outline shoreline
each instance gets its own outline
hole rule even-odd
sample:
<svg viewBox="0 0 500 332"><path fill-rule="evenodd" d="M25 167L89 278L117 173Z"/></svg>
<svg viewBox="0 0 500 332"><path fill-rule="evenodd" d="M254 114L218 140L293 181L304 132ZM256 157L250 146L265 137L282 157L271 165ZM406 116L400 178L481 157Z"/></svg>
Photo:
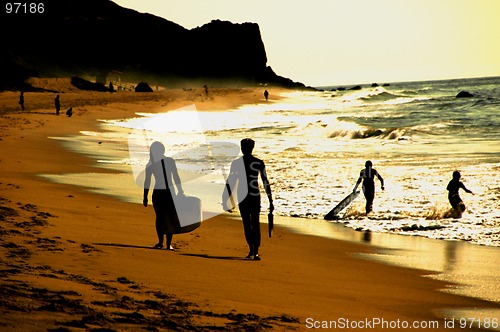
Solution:
<svg viewBox="0 0 500 332"><path fill-rule="evenodd" d="M162 324L155 320L158 314L153 307L167 309L166 298L173 295L179 302L176 310L170 310L178 325L223 326L230 323L237 328L256 326L266 329L304 328L307 317L323 320L345 317L360 319L368 317L382 317L388 320L408 320L439 319L432 308L459 309L465 307L499 308L500 304L440 292L449 283L422 277L430 271L401 268L354 257L359 254L375 254L373 246L295 234L278 225L272 239L263 236L263 261L259 263L242 262L240 258L246 253L241 224L225 215L205 221L199 231L173 237L178 250L174 253L149 249L154 243L154 211L75 187L47 182L36 174L79 172L108 172L95 167L90 159L63 149L57 141L47 139L48 136L62 136L97 127L97 118L120 118L135 114L127 103L99 103L85 107L72 118L56 118L47 107L24 113L12 113L2 116L2 144L5 157L1 161L2 178L1 183L3 211L8 211L1 249L9 259L3 261L4 269L3 276L9 290L15 291L16 279L59 294L69 301L71 297L80 299L87 309L80 308L75 312L60 307L52 300L52 310L32 310L35 320L45 326L56 326L52 314L63 320L74 314L86 317L99 310L108 320L95 318L86 326L115 326ZM9 314L0 321L8 327L20 326L23 314L9 307ZM232 102L233 106L263 99L257 92L249 92L244 99L237 92ZM124 314L130 320L123 324L114 313L91 300L106 302ZM226 95L204 105L210 110L217 103L221 109L229 108ZM173 108L187 101L184 92L166 106ZM17 291L29 293L30 287L18 285ZM160 106L162 101L138 102ZM131 298L128 304L119 301L125 296ZM44 93L49 100L54 94ZM78 93L83 101L85 93ZM177 314L184 309L188 314Z"/></svg>

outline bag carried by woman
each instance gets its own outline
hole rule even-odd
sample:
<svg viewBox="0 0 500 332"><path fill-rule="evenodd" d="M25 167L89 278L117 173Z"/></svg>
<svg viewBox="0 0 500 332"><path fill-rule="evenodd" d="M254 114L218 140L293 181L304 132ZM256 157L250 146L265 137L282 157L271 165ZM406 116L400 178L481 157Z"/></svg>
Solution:
<svg viewBox="0 0 500 332"><path fill-rule="evenodd" d="M183 194L172 195L169 189L167 187L163 199L165 204L166 210L164 214L166 230L167 233L179 234L191 232L201 226L202 217L201 206L201 201L198 197L186 196ZM161 160L165 182L168 183L164 159Z"/></svg>

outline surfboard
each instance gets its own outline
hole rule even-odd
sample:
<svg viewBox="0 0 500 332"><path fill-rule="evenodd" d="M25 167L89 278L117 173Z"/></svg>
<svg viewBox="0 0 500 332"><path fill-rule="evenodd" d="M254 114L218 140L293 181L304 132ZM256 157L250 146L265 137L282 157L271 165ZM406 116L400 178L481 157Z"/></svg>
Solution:
<svg viewBox="0 0 500 332"><path fill-rule="evenodd" d="M347 196L330 211L324 217L325 220L332 220L337 219L337 215L345 208L354 201L354 200L360 193L360 191L355 191L357 192L352 192Z"/></svg>

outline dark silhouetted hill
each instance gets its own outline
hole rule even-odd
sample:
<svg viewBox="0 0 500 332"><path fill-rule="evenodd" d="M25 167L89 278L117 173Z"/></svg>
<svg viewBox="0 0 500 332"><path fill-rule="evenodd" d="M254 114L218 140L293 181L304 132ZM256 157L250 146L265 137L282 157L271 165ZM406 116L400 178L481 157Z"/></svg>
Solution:
<svg viewBox="0 0 500 332"><path fill-rule="evenodd" d="M233 83L248 84L266 83L288 87L300 88L304 85L279 76L268 66L265 48L261 38L259 26L254 23L237 24L216 20L190 31L165 19L121 7L109 0L78 0L64 1L46 0L43 13L33 14L24 13L10 14L2 13L0 19L0 36L3 45L0 49L0 87L17 88L28 76L55 77L66 77L86 75L104 77L113 71L122 73L125 79L148 80L173 86L189 82L217 85Z"/></svg>

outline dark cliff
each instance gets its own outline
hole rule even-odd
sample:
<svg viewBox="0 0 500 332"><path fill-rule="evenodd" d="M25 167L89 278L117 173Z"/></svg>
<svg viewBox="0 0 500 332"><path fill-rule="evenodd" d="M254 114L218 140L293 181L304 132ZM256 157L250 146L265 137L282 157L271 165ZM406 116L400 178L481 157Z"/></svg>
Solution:
<svg viewBox="0 0 500 332"><path fill-rule="evenodd" d="M277 75L266 65L267 59L258 24L251 23L236 24L216 20L190 31L165 19L123 8L108 0L89 0L45 1L44 12L40 14L30 14L26 13L10 14L3 12L0 18L0 35L3 45L0 49L0 87L14 87L28 76L62 76L87 75L104 76L112 71L122 72L126 79L150 79L173 86L181 82L196 82L202 84L230 84L234 82L251 85L266 83L290 87L305 87Z"/></svg>

